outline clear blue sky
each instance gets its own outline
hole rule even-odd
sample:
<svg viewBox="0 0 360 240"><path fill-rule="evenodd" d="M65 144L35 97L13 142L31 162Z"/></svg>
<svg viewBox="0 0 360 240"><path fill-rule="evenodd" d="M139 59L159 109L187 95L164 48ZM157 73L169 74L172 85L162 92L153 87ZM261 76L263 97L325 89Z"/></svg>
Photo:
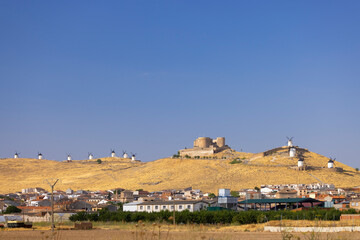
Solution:
<svg viewBox="0 0 360 240"><path fill-rule="evenodd" d="M134 1L0 1L0 114L0 157L11 157L16 149L23 157L35 157L39 150L49 159L64 160L67 152L72 154L74 159L84 159L90 151L97 157L108 155L113 147L119 154L124 148L129 152L136 152L139 159L149 161L172 155L185 146L190 147L197 136L225 136L227 144L237 150L259 152L286 144L286 136L294 136L295 144L326 156L331 156L354 167L360 167L358 154L360 131L359 59L360 53L360 1Z"/></svg>

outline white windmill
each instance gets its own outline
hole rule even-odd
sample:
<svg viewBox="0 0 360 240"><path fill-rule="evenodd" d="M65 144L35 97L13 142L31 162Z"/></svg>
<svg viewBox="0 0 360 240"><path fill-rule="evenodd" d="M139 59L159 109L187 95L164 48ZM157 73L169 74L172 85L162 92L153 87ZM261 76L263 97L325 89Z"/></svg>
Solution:
<svg viewBox="0 0 360 240"><path fill-rule="evenodd" d="M67 153L67 160L68 162L72 161L72 159L71 154Z"/></svg>
<svg viewBox="0 0 360 240"><path fill-rule="evenodd" d="M298 161L298 168L303 168L304 164L304 162L303 158L299 158Z"/></svg>
<svg viewBox="0 0 360 240"><path fill-rule="evenodd" d="M116 157L116 154L114 149L111 149L111 157Z"/></svg>
<svg viewBox="0 0 360 240"><path fill-rule="evenodd" d="M289 148L289 157L295 157L296 153L296 148L293 146Z"/></svg>
<svg viewBox="0 0 360 240"><path fill-rule="evenodd" d="M336 158L334 158L334 159L330 157L329 161L328 162L328 166L327 164L328 168L334 168L334 163Z"/></svg>
<svg viewBox="0 0 360 240"><path fill-rule="evenodd" d="M19 154L21 154L16 151L14 155L15 160L17 158L19 158Z"/></svg>
<svg viewBox="0 0 360 240"><path fill-rule="evenodd" d="M93 159L93 154L89 152L88 155L88 159L91 160Z"/></svg>
<svg viewBox="0 0 360 240"><path fill-rule="evenodd" d="M122 152L123 154L123 158L129 158L129 157L126 151L123 150Z"/></svg>
<svg viewBox="0 0 360 240"><path fill-rule="evenodd" d="M288 147L292 147L293 145L293 140L292 142L293 137L289 137L291 138L287 137L287 141L288 139L287 143Z"/></svg>
<svg viewBox="0 0 360 240"><path fill-rule="evenodd" d="M43 159L43 157L42 153L38 152L38 159L41 159L39 160Z"/></svg>
<svg viewBox="0 0 360 240"><path fill-rule="evenodd" d="M135 153L131 153L132 157L131 155L131 160L134 161L136 160L136 153L134 154Z"/></svg>

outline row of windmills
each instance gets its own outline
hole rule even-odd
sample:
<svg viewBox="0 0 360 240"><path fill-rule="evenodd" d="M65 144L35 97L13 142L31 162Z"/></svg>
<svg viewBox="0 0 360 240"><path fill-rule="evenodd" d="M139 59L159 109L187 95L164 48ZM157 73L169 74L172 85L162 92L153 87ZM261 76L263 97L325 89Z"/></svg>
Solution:
<svg viewBox="0 0 360 240"><path fill-rule="evenodd" d="M297 147L293 145L293 137L286 137L287 139L287 145L289 149L289 157L296 157L297 154L298 160L298 168L299 170L303 170L305 169L304 162L304 157L302 153L297 153L296 149ZM328 162L327 164L327 168L332 169L335 167L335 158L330 157Z"/></svg>
<svg viewBox="0 0 360 240"><path fill-rule="evenodd" d="M335 159L337 158L332 158L330 157L328 162L327 164L327 168L329 169L333 169L335 166ZM302 170L303 168L304 170L304 159L303 157L299 157L298 162L298 168Z"/></svg>
<svg viewBox="0 0 360 240"><path fill-rule="evenodd" d="M123 150L122 153L122 158L130 158L127 152ZM114 149L111 149L111 155L109 156L113 157L117 157L116 153ZM131 160L134 161L136 160L136 153L131 153ZM90 155L89 156L90 158Z"/></svg>
<svg viewBox="0 0 360 240"><path fill-rule="evenodd" d="M116 153L114 149L111 149L110 156L111 157L115 157L113 158L117 157ZM130 158L126 151L123 150L122 153L122 158ZM136 153L131 153L131 160L134 161L136 160ZM88 154L88 159L90 160L94 159L94 155L90 152ZM72 159L71 154L67 154L67 161L72 161Z"/></svg>
<svg viewBox="0 0 360 240"><path fill-rule="evenodd" d="M129 157L129 155L126 151L122 151L122 158L131 158L132 161L136 161L136 153L131 153L131 157ZM111 149L110 157L117 157L114 149ZM72 161L72 158L70 153L66 153L67 159L67 161ZM88 159L90 160L94 159L94 155L93 154L89 152L88 155ZM15 151L14 157L15 159L19 158L20 152ZM38 151L37 158L38 159L43 159L43 154L39 152Z"/></svg>
<svg viewBox="0 0 360 240"><path fill-rule="evenodd" d="M43 159L43 157L42 153L38 152L37 157L39 159ZM19 153L16 151L14 155L15 160L17 158L19 158L20 153Z"/></svg>

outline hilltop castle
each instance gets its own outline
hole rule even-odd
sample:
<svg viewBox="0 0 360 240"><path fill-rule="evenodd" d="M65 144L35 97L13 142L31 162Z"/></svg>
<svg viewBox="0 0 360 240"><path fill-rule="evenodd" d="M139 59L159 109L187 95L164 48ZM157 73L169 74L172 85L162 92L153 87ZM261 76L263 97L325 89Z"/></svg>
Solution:
<svg viewBox="0 0 360 240"><path fill-rule="evenodd" d="M208 137L198 137L194 142L194 147L190 149L183 149L179 151L181 157L183 157L187 155L191 157L200 156L209 156L214 154L230 148L229 146L225 145L225 137L219 137L215 139L212 139Z"/></svg>

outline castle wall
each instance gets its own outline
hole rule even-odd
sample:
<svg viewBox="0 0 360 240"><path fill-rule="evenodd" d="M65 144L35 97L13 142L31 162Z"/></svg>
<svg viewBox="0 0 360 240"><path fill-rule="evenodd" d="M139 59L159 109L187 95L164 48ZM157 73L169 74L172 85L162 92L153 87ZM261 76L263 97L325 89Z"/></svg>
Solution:
<svg viewBox="0 0 360 240"><path fill-rule="evenodd" d="M192 148L194 149L184 149L179 151L181 157L185 157L185 155L187 155L191 157L200 156L209 156L214 154L214 150L212 148L200 149L196 149Z"/></svg>
<svg viewBox="0 0 360 240"><path fill-rule="evenodd" d="M180 152L180 156L183 157L186 155L193 157L198 156L206 156L213 155L213 154L230 148L225 144L225 138L223 137L219 137L216 139L212 139L208 137L198 137L194 142L194 148L190 149L183 149L178 152Z"/></svg>

